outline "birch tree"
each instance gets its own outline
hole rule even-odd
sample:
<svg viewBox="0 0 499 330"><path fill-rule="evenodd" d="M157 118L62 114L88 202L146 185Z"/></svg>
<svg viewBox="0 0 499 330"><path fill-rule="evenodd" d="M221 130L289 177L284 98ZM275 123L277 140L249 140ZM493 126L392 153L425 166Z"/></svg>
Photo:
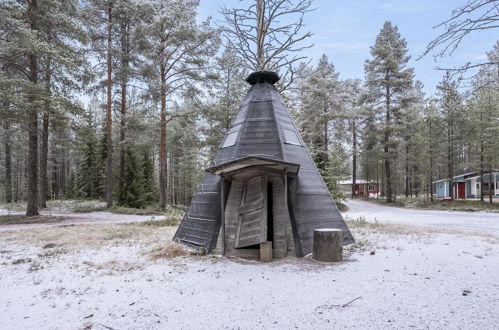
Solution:
<svg viewBox="0 0 499 330"><path fill-rule="evenodd" d="M420 58L428 54L433 53L434 58L440 58L446 55L453 55L460 46L464 40L470 38L473 34L485 31L494 30L499 28L499 0L467 0L465 4L453 9L449 18L433 27L435 29L442 29L442 32L427 45L426 49ZM477 68L482 68L487 69L495 67L499 64L499 58L492 58L488 57L486 61L479 63L468 62L458 67L452 68L440 68L458 75ZM493 76L491 81L481 82L486 85L493 81L497 81L499 76ZM475 91L477 86L475 80Z"/></svg>
<svg viewBox="0 0 499 330"><path fill-rule="evenodd" d="M303 32L305 14L313 10L311 6L311 0L257 0L251 2L246 8L228 8L224 7L221 11L225 21L224 33L228 44L238 53L247 69L251 71L261 71L266 70L281 73L283 83L281 90L286 89L292 83L294 76L293 64L306 58L300 52L313 46L307 41L313 35L309 32Z"/></svg>

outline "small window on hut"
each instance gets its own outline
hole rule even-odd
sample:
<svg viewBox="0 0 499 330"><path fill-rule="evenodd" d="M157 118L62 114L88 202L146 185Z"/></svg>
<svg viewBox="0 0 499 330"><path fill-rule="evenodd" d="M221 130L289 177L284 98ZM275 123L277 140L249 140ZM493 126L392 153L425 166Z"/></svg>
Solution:
<svg viewBox="0 0 499 330"><path fill-rule="evenodd" d="M284 129L283 131L284 137L284 142L288 144L296 145L300 146L302 145L297 135L294 131Z"/></svg>
<svg viewBox="0 0 499 330"><path fill-rule="evenodd" d="M241 126L237 126L236 128L232 129L232 130L227 136L222 147L223 148L229 147L235 145L240 129Z"/></svg>

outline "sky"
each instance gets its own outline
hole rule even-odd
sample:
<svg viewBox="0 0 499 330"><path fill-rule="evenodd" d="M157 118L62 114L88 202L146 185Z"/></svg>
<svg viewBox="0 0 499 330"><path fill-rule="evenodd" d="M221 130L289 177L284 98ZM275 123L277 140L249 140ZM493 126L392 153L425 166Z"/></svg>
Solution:
<svg viewBox="0 0 499 330"><path fill-rule="evenodd" d="M429 94L434 94L436 85L442 78L444 71L435 70L435 67L455 67L470 62L475 62L483 60L486 52L491 50L494 43L498 40L497 31L480 32L472 35L462 43L459 49L451 56L440 58L436 61L431 54L416 62L417 57L424 52L427 44L441 33L443 28L433 30L434 26L450 17L452 10L465 4L467 0L330 0L313 0L313 6L316 10L306 15L304 31L309 31L313 33L311 40L314 46L303 53L311 58L315 64L322 54L326 54L330 61L334 64L342 79L351 78L364 79L364 63L370 56L370 47L374 44L376 37L385 21L390 21L399 28L399 32L406 41L411 59L408 66L414 67L416 79L423 82L425 91ZM199 18L203 19L210 16L216 21L220 21L221 17L218 12L219 8L224 4L227 8L236 7L244 7L244 3L239 0L200 0L199 13Z"/></svg>

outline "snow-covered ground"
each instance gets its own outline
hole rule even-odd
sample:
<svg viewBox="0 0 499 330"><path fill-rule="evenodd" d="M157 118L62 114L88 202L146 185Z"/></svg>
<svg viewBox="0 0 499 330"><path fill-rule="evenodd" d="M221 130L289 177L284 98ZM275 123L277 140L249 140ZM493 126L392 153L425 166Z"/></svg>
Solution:
<svg viewBox="0 0 499 330"><path fill-rule="evenodd" d="M349 209L344 215L351 219L356 219L363 216L369 222L377 221L384 223L390 223L409 224L415 226L424 226L438 228L452 229L466 231L487 232L499 235L499 213L487 212L440 211L438 210L423 210L407 209L395 207L389 207L374 203L358 200L347 200L346 203Z"/></svg>
<svg viewBox="0 0 499 330"><path fill-rule="evenodd" d="M405 224L386 224L378 216L379 223L354 221L349 224L357 241L356 245L345 252L346 261L334 264L320 264L307 258L301 259L288 258L267 264L209 256L182 256L174 258L160 258L162 249L167 250L175 228L143 226L139 224L101 224L49 227L0 232L0 329L294 329L359 329L426 329L493 329L499 324L499 235L494 231L465 231L457 231L444 226L418 227Z"/></svg>

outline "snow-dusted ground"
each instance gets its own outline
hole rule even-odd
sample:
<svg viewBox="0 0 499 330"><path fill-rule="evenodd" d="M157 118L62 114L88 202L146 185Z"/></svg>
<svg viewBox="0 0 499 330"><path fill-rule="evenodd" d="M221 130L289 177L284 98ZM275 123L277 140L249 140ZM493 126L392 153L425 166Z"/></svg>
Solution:
<svg viewBox="0 0 499 330"><path fill-rule="evenodd" d="M286 259L267 264L208 256L186 256L170 259L152 258L154 248L168 245L175 228L117 224L38 228L0 233L0 329L318 329L361 328L365 329L406 328L493 329L499 322L499 237L492 233L459 233L441 229L423 230L405 225L387 225L356 222L350 224L358 245L346 252L346 262L332 264L320 264L308 259Z"/></svg>
<svg viewBox="0 0 499 330"><path fill-rule="evenodd" d="M425 226L429 227L481 232L493 233L499 236L499 213L485 212L440 211L438 210L421 210L407 209L395 207L389 207L373 203L360 200L347 200L346 203L350 210L342 214L353 220L363 216L367 221L373 222L377 220L383 223L391 223L408 224L416 226Z"/></svg>

